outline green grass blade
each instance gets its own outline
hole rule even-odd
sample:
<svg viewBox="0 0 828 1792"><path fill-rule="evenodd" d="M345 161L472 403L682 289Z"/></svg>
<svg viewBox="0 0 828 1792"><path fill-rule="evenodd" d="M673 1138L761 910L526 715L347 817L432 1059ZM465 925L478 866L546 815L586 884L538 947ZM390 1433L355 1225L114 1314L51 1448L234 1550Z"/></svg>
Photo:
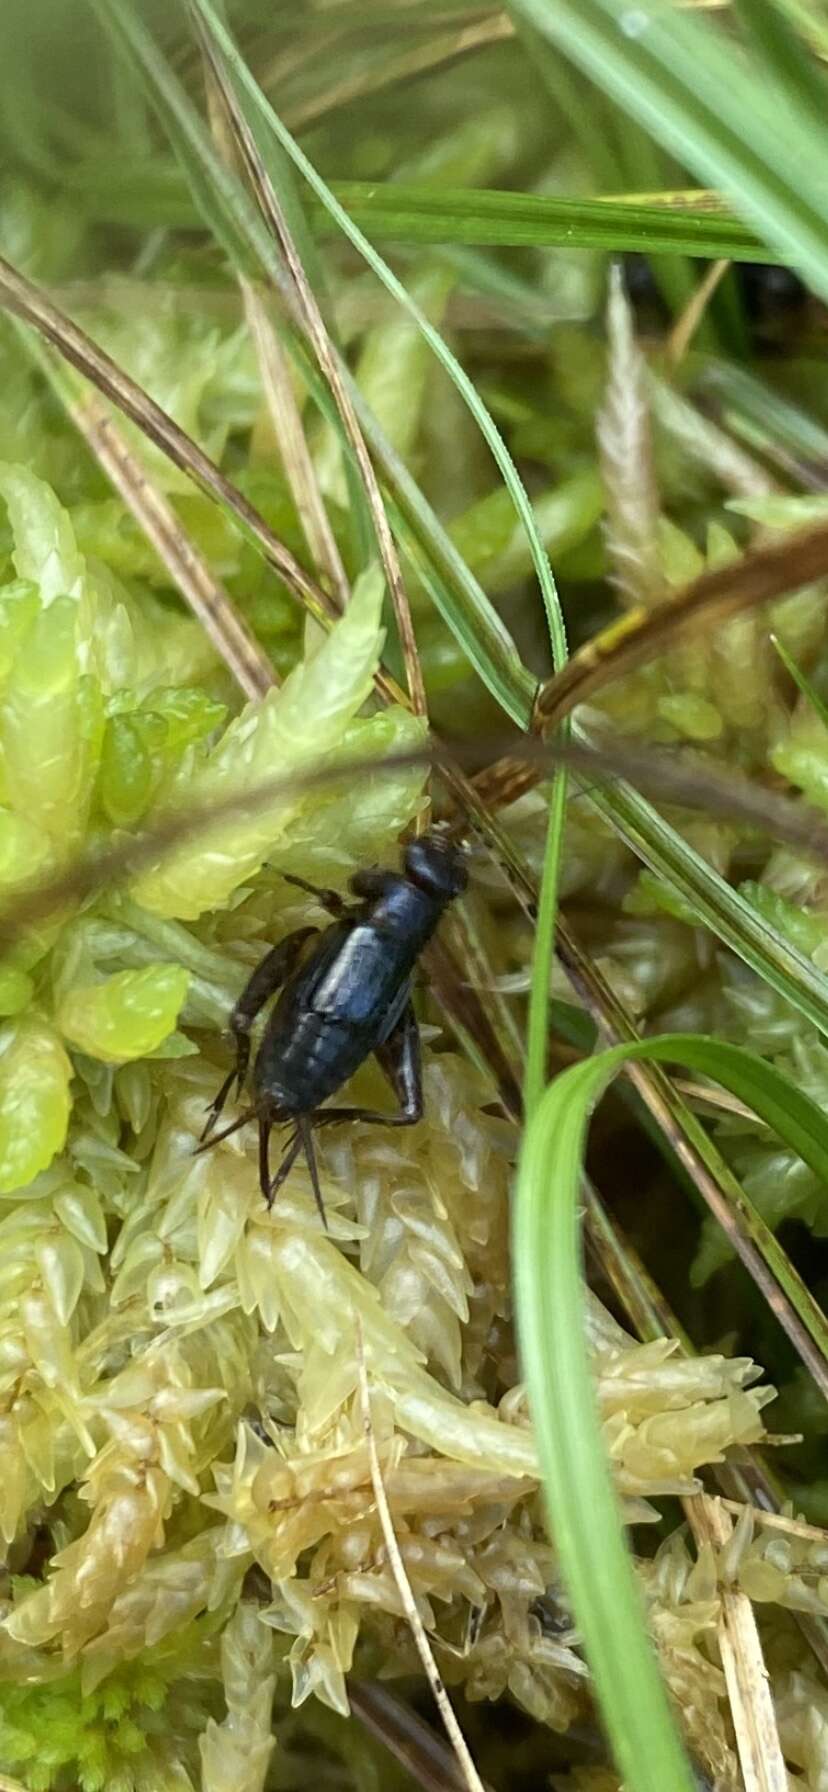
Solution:
<svg viewBox="0 0 828 1792"><path fill-rule="evenodd" d="M615 1072L634 1059L677 1063L711 1078L752 1107L823 1180L828 1176L828 1123L819 1108L774 1068L742 1049L696 1035L674 1035L616 1046L564 1072L548 1087L528 1120L519 1167L514 1212L514 1269L519 1337L545 1487L549 1520L618 1768L630 1792L689 1792L695 1781L679 1745L649 1640L601 1434L588 1358L578 1217L587 1125L591 1110ZM824 1353L828 1340L824 1318L818 1343Z"/></svg>
<svg viewBox="0 0 828 1792"><path fill-rule="evenodd" d="M573 1099L562 1103L556 1096L561 1079L546 1091L528 1125L521 1154L514 1209L513 1251L516 1305L522 1366L527 1384L543 1480L550 1529L591 1671L611 1747L628 1792L693 1792L695 1779L681 1748L645 1624L643 1603L631 1562L601 1434L585 1341L585 1316L578 1221L586 1114Z"/></svg>
<svg viewBox="0 0 828 1792"><path fill-rule="evenodd" d="M424 187L411 182L330 182L330 190L357 226L370 233L372 240L415 245L426 243L450 247L588 247L612 254L637 251L655 256L680 254L696 258L726 257L736 261L777 260L755 233L726 209L671 200L669 204L610 198L561 198L507 190ZM195 227L204 209L194 203L191 178L174 162L153 153L129 159L116 154L103 164L100 157L49 172L71 191L72 201L90 219L142 228L163 222L182 229ZM324 206L311 199L306 212L317 236L329 236L337 228Z"/></svg>
<svg viewBox="0 0 828 1792"><path fill-rule="evenodd" d="M510 0L510 10L538 28L703 181L730 194L765 242L796 265L819 294L828 298L828 234L823 177L828 151L828 124L815 116L812 108L799 108L770 56L750 56L715 23L674 7L630 7L625 0Z"/></svg>
<svg viewBox="0 0 828 1792"><path fill-rule="evenodd" d="M811 706L823 725L828 729L828 709L811 681L798 665L780 638L773 633L770 638L773 646L779 658L802 695Z"/></svg>
<svg viewBox="0 0 828 1792"><path fill-rule="evenodd" d="M372 239L399 242L470 244L480 247L573 247L602 249L611 254L627 251L753 261L768 258L768 251L754 232L727 212L681 204L661 205L622 200L560 198L508 191L438 188L393 182L367 183L332 183L331 190L354 224L370 232ZM310 211L318 230L331 229L323 207L314 204Z"/></svg>

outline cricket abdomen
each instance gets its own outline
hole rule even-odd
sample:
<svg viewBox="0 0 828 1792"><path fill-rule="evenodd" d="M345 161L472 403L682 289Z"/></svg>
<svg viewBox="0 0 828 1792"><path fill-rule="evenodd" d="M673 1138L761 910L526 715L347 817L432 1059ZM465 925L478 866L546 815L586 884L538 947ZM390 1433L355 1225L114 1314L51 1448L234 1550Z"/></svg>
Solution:
<svg viewBox="0 0 828 1792"><path fill-rule="evenodd" d="M255 1097L289 1112L310 1112L334 1094L385 1039L395 1024L408 997L416 951L410 938L395 938L370 923L337 923L327 930L310 962L286 985L276 1003L254 1067Z"/></svg>

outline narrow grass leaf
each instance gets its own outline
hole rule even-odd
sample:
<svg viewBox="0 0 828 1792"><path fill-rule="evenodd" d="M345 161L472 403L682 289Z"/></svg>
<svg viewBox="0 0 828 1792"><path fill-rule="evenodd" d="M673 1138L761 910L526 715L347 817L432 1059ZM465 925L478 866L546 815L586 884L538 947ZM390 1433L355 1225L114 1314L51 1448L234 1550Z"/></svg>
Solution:
<svg viewBox="0 0 828 1792"><path fill-rule="evenodd" d="M823 1179L828 1175L828 1124L818 1108L773 1067L741 1049L695 1035L675 1035L616 1046L562 1073L545 1092L528 1120L520 1161L514 1212L514 1263L519 1337L544 1481L549 1519L619 1771L631 1792L690 1792L695 1779L681 1751L649 1638L602 1439L587 1351L579 1221L585 1142L589 1114L615 1072L636 1059L680 1064L716 1081L760 1115Z"/></svg>
<svg viewBox="0 0 828 1792"><path fill-rule="evenodd" d="M572 247L603 250L609 253L635 252L745 261L776 259L757 234L706 193L704 206L669 198L669 203L659 203L657 196L621 198L563 198L512 191L420 186L413 182L332 182L331 191L354 225L370 232L373 240L400 243L432 243L486 247ZM325 206L311 202L309 213L318 232L329 232L333 223Z"/></svg>
<svg viewBox="0 0 828 1792"><path fill-rule="evenodd" d="M782 641L775 633L770 638L775 651L802 695L810 705L823 724L828 728L828 708L816 690L812 682L798 665Z"/></svg>

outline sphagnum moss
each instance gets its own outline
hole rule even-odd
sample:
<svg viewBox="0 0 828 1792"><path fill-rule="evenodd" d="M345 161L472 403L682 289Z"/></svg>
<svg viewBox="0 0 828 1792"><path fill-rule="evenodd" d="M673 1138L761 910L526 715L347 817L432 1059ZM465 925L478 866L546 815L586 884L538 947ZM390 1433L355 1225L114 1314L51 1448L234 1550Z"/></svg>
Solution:
<svg viewBox="0 0 828 1792"><path fill-rule="evenodd" d="M377 780L370 805L301 797L167 857L119 897L109 892L14 949L27 999L6 1019L0 1140L3 1440L1 1523L12 1566L42 1537L43 1571L9 1584L0 1647L12 1690L4 1704L2 1759L38 1792L74 1773L84 1789L195 1784L198 1729L205 1786L263 1785L271 1743L270 1698L319 1699L347 1712L346 1674L365 1649L406 1670L414 1664L374 1507L356 1383L355 1320L362 1323L382 1468L404 1561L447 1679L480 1700L510 1694L535 1718L563 1730L587 1708L584 1669L574 1641L546 1634L536 1608L557 1576L538 1505L533 1446L513 1355L492 1359L487 1339L510 1324L506 1231L514 1137L505 1122L486 1116L487 1086L451 1052L426 1050L426 1119L405 1137L355 1125L326 1148L323 1181L331 1237L320 1231L305 1170L294 1170L272 1215L263 1208L246 1132L195 1159L192 1149L216 1080L223 1016L267 936L290 927L307 902L277 878L280 867L339 882L365 857L380 857L422 801L419 776ZM139 717L148 764L145 820L255 783L276 754L286 768L320 752L378 751L413 736L405 716L360 717L382 642L377 581L365 580L329 641L298 665L283 688L225 724L210 695L159 683L160 652L142 657L143 614L81 554L68 516L39 479L15 466L4 474L19 578L0 599L9 642L0 712L9 843L4 887L16 889L35 863L57 864L87 836L111 829L120 793L106 742L112 722ZM680 1363L667 1345L637 1346L595 1302L591 1333L607 1442L630 1517L654 1519L653 1496L693 1491L699 1466L763 1435L764 1389L750 1363L718 1357ZM54 736L19 724L22 682L29 704L61 707L60 801L50 801ZM269 1605L244 1600L245 1575L255 1564L271 1581ZM193 1674L201 1688L194 1727L178 1716ZM53 1739L33 1764L32 1727L47 1723ZM665 1671L681 1697L682 1672L664 1648Z"/></svg>

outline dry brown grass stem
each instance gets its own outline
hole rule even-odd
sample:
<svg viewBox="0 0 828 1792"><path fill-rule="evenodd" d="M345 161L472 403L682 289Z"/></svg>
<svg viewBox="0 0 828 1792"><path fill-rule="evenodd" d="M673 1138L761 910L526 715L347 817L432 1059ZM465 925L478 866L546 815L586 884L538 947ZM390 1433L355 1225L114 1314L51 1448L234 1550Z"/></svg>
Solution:
<svg viewBox="0 0 828 1792"><path fill-rule="evenodd" d="M97 396L91 391L66 404L73 420L101 466L159 556L171 578L248 698L259 699L278 681L271 662L185 530L168 501L152 482Z"/></svg>
<svg viewBox="0 0 828 1792"><path fill-rule="evenodd" d="M267 305L259 286L244 276L239 276L245 314L257 352L264 394L288 484L308 546L320 579L328 583L340 606L344 608L350 596L350 588L320 490L307 442L287 360L268 313Z"/></svg>
<svg viewBox="0 0 828 1792"><path fill-rule="evenodd" d="M701 322L708 304L731 264L728 259L720 259L711 263L676 320L667 341L665 353L667 362L672 368L676 368L684 357Z"/></svg>
<svg viewBox="0 0 828 1792"><path fill-rule="evenodd" d="M442 1680L413 1594L397 1540L382 1476L373 1425L361 1322L357 1314L355 1343L361 1407L375 1501L390 1566L405 1615L427 1679L460 1770L462 1781L468 1792L485 1792Z"/></svg>
<svg viewBox="0 0 828 1792"><path fill-rule="evenodd" d="M399 560L378 483L356 413L312 287L309 282L286 217L232 86L210 43L196 20L207 62L224 107L235 144L263 216L281 250L293 282L301 322L337 409L363 484L398 629L409 695L415 714L426 716L426 695L412 621Z"/></svg>
<svg viewBox="0 0 828 1792"><path fill-rule="evenodd" d="M721 1607L718 1638L745 1792L787 1792L790 1784L778 1734L769 1682L751 1601L742 1592L722 1585L719 1592ZM720 1501L705 1494L684 1502L697 1545L711 1544L716 1554L725 1546L733 1532L732 1520Z"/></svg>

